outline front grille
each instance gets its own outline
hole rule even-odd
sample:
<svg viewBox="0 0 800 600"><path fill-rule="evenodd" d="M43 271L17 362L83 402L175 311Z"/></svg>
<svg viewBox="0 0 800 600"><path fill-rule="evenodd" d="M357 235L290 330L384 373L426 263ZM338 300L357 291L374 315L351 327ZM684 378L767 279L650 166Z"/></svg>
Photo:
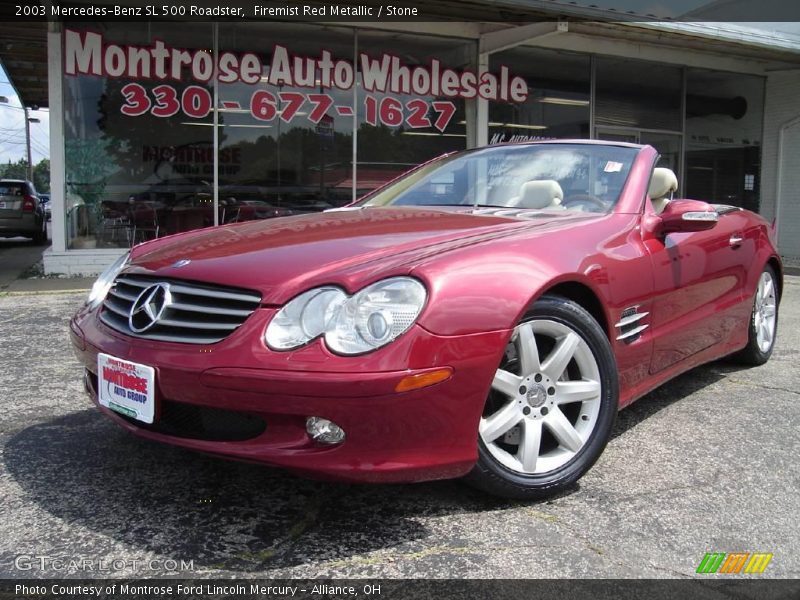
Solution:
<svg viewBox="0 0 800 600"><path fill-rule="evenodd" d="M115 281L104 302L100 317L101 321L113 329L130 336L159 341L199 344L212 344L223 340L242 324L260 305L261 297L257 292L181 281L131 275L121 275ZM160 283L167 284L171 297L171 302L155 324L149 329L137 333L130 328L129 317L133 305L144 289Z"/></svg>
<svg viewBox="0 0 800 600"><path fill-rule="evenodd" d="M183 438L210 441L241 441L255 438L266 430L266 423L260 418L253 415L230 410L182 403L168 400L159 400L160 413L153 424L147 424L121 414L117 415L139 428L165 435ZM97 376L87 370L87 389L91 395L97 396Z"/></svg>

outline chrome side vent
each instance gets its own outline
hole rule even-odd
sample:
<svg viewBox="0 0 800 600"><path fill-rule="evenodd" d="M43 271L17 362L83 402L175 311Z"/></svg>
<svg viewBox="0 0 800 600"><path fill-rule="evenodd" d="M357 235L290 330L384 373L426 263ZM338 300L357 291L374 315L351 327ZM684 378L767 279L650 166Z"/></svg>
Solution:
<svg viewBox="0 0 800 600"><path fill-rule="evenodd" d="M129 336L160 341L199 344L212 344L223 340L239 327L259 306L262 297L257 292L178 280L170 280L134 275L119 275L104 302L100 317L102 322L113 329ZM132 319L131 314L137 301L144 292L160 288L164 292L153 296L149 317L144 313ZM132 330L130 322L138 320Z"/></svg>
<svg viewBox="0 0 800 600"><path fill-rule="evenodd" d="M641 323L641 320L648 316L649 312L638 313L639 305L627 308L622 312L620 320L614 325L620 332L616 339L623 341L628 344L640 338L643 331L649 327L649 323Z"/></svg>

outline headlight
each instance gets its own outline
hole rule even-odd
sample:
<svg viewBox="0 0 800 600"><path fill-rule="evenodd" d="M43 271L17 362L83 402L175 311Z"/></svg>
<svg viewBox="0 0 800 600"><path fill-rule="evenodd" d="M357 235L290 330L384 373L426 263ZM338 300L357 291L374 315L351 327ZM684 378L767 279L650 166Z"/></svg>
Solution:
<svg viewBox="0 0 800 600"><path fill-rule="evenodd" d="M298 347L324 334L342 303L346 302L347 296L341 289L333 287L322 287L310 290L296 297L281 309L274 317L266 330L265 339L267 344L272 348L278 350L286 350Z"/></svg>
<svg viewBox="0 0 800 600"><path fill-rule="evenodd" d="M384 280L367 287L347 300L342 306L332 327L325 332L325 342L332 351L343 354L359 354L376 349L389 343L410 328L423 308L426 298L426 290L418 280L405 277L398 277Z"/></svg>
<svg viewBox="0 0 800 600"><path fill-rule="evenodd" d="M270 348L277 350L286 350L298 347L320 336L324 336L327 346L336 353L350 355L365 353L388 344L411 327L422 310L427 296L425 288L418 280L407 277L396 277L380 281L365 288L350 298L342 290L333 286L316 288L299 295L282 308L271 321L265 332L265 341Z"/></svg>
<svg viewBox="0 0 800 600"><path fill-rule="evenodd" d="M113 284L114 280L121 270L126 266L130 259L130 254L129 252L119 257L114 263L105 269L94 283L87 299L87 304L93 309L100 305L105 298Z"/></svg>

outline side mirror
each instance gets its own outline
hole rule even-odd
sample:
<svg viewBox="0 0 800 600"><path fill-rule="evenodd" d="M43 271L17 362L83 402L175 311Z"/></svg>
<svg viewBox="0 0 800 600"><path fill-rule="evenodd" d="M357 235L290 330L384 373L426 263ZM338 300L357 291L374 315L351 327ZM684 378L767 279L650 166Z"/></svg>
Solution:
<svg viewBox="0 0 800 600"><path fill-rule="evenodd" d="M668 203L660 216L661 222L660 233L664 235L674 232L693 232L707 230L713 228L720 218L717 211L708 203L696 200L675 200Z"/></svg>

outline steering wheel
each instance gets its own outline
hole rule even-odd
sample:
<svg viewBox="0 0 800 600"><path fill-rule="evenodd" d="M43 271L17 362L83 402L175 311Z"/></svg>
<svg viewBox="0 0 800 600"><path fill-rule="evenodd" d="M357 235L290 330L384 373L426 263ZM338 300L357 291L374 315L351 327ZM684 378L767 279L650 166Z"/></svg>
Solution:
<svg viewBox="0 0 800 600"><path fill-rule="evenodd" d="M597 208L604 212L607 208L606 203L599 197L589 194L578 194L565 199L561 204L568 208L573 204L578 205L589 205L588 208Z"/></svg>

